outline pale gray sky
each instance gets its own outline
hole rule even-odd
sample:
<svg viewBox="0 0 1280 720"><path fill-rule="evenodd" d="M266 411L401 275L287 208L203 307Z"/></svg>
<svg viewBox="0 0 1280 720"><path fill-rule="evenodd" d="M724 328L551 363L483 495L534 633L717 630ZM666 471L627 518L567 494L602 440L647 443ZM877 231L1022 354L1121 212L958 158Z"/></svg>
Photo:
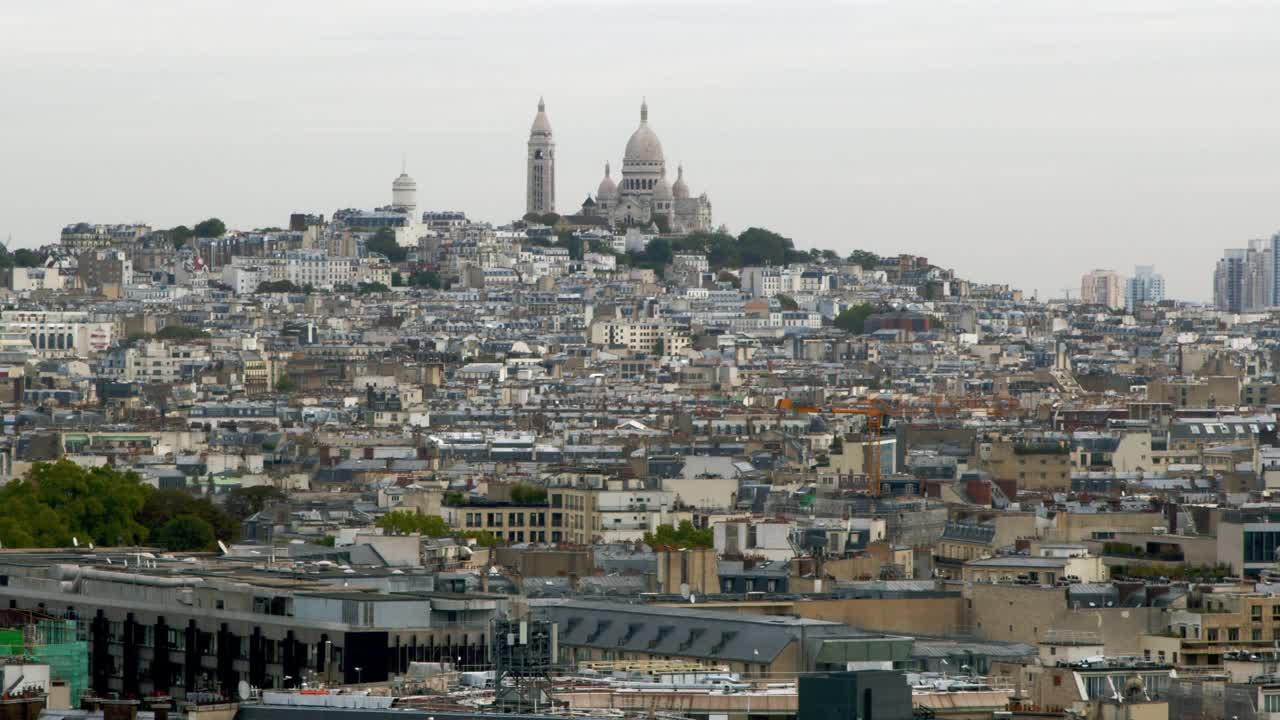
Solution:
<svg viewBox="0 0 1280 720"><path fill-rule="evenodd" d="M286 224L288 213L385 204L404 152L423 208L464 210L471 216L502 223L523 213L524 145L538 96L544 94L558 144L558 201L571 211L597 186L606 159L617 165L644 95L670 165L683 161L692 190L711 194L717 224L765 226L794 238L798 246L920 253L969 277L1057 295L1091 268L1154 263L1177 298L1208 298L1211 268L1222 249L1280 230L1280 73L1280 3L1219 0L937 2L560 2L211 1L16 1L0 4L0 232L24 247L55 242L64 223L143 221L165 227L217 215L236 228Z"/></svg>

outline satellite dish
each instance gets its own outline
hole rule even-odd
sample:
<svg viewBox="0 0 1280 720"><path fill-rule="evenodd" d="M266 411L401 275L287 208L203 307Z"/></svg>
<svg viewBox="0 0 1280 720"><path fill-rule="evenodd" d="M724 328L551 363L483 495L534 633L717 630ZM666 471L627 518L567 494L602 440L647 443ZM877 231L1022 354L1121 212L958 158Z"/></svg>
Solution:
<svg viewBox="0 0 1280 720"><path fill-rule="evenodd" d="M79 546L78 538L74 535L72 539L73 541L73 546L78 548Z"/></svg>
<svg viewBox="0 0 1280 720"><path fill-rule="evenodd" d="M219 540L217 543L220 550L224 555L229 554L229 550L223 541Z"/></svg>
<svg viewBox="0 0 1280 720"><path fill-rule="evenodd" d="M248 682L244 680L238 682L237 691L237 695L240 700L245 701L249 700L251 697L251 688Z"/></svg>
<svg viewBox="0 0 1280 720"><path fill-rule="evenodd" d="M113 564L113 563L110 557L107 557L106 560L107 564Z"/></svg>
<svg viewBox="0 0 1280 720"><path fill-rule="evenodd" d="M89 542L88 546L91 551L95 550L95 546L93 542Z"/></svg>
<svg viewBox="0 0 1280 720"><path fill-rule="evenodd" d="M681 596L686 600L690 598L690 586L686 583L682 583L679 588Z"/></svg>

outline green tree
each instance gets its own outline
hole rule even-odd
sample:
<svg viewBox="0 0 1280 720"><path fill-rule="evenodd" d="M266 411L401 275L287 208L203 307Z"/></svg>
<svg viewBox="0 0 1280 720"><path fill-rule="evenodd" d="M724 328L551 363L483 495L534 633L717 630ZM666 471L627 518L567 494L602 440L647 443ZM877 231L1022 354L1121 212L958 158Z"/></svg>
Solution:
<svg viewBox="0 0 1280 720"><path fill-rule="evenodd" d="M490 548L499 546L503 541L488 531L471 530L460 533L457 537L465 539L474 539L477 545Z"/></svg>
<svg viewBox="0 0 1280 720"><path fill-rule="evenodd" d="M275 381L274 386L275 392L285 393L295 392L298 388L297 383L292 380L288 375L280 375Z"/></svg>
<svg viewBox="0 0 1280 720"><path fill-rule="evenodd" d="M391 289L386 285L379 282L365 283L367 282L360 282L357 288L357 293L363 295L377 293L387 292Z"/></svg>
<svg viewBox="0 0 1280 720"><path fill-rule="evenodd" d="M415 271L411 274L409 284L416 287L426 286L435 289L442 289L443 283L439 275L434 271L427 270L421 271Z"/></svg>
<svg viewBox="0 0 1280 720"><path fill-rule="evenodd" d="M667 238L657 237L649 241L642 255L644 262L657 266L664 266L670 263L674 256L674 252L671 243Z"/></svg>
<svg viewBox="0 0 1280 720"><path fill-rule="evenodd" d="M211 337L210 333L204 330L180 324L169 324L153 335L156 339L186 341L198 339L207 339Z"/></svg>
<svg viewBox="0 0 1280 720"><path fill-rule="evenodd" d="M12 259L15 266L20 267L38 267L42 265L47 257L46 254L26 248L20 248L13 253Z"/></svg>
<svg viewBox="0 0 1280 720"><path fill-rule="evenodd" d="M848 257L848 261L865 269L876 268L881 262L881 257L874 253L863 250L853 250Z"/></svg>
<svg viewBox="0 0 1280 720"><path fill-rule="evenodd" d="M197 497L185 490L175 489L164 489L150 492L136 517L139 523L146 527L153 539L156 532L171 520L182 515L192 515L200 518L210 525L216 538L229 541L239 537L240 527L238 519L205 497Z"/></svg>
<svg viewBox="0 0 1280 720"><path fill-rule="evenodd" d="M180 225L165 231L169 240L176 249L184 246L190 238L194 237L194 233L191 229L184 225Z"/></svg>
<svg viewBox="0 0 1280 720"><path fill-rule="evenodd" d="M524 483L518 483L511 487L510 496L513 503L529 505L535 504L546 504L547 492L545 488L540 486Z"/></svg>
<svg viewBox="0 0 1280 720"><path fill-rule="evenodd" d="M305 288L300 287L288 280L280 280L276 281L265 281L260 283L254 292L258 293L292 293L311 292Z"/></svg>
<svg viewBox="0 0 1280 720"><path fill-rule="evenodd" d="M195 237L202 238L213 238L220 237L226 233L226 226L219 218L210 218L195 225L192 232Z"/></svg>
<svg viewBox="0 0 1280 720"><path fill-rule="evenodd" d="M742 232L738 237L737 242L743 266L782 265L792 261L794 250L794 241L766 229L752 227Z"/></svg>
<svg viewBox="0 0 1280 720"><path fill-rule="evenodd" d="M729 283L736 288L741 288L741 279L732 273L726 271L722 271L718 273L716 278L717 282L725 282Z"/></svg>
<svg viewBox="0 0 1280 720"><path fill-rule="evenodd" d="M799 309L798 303L793 298L788 295L782 294L778 294L774 296L779 303L782 309L786 311L795 311Z"/></svg>
<svg viewBox="0 0 1280 720"><path fill-rule="evenodd" d="M459 491L448 491L444 493L443 500L444 505L457 507L467 504L467 494Z"/></svg>
<svg viewBox="0 0 1280 720"><path fill-rule="evenodd" d="M11 547L35 546L62 547L70 545L73 537L84 543L91 541L102 545L140 543L147 537L147 529L136 518L151 489L140 482L135 474L121 472L109 467L86 468L68 460L61 460L55 463L35 463L23 479L13 481L0 488L0 541Z"/></svg>
<svg viewBox="0 0 1280 720"><path fill-rule="evenodd" d="M874 309L871 305L863 303L849 308L839 314L834 321L835 326L851 334L863 334L866 318L873 313Z"/></svg>
<svg viewBox="0 0 1280 720"><path fill-rule="evenodd" d="M377 230L374 235L365 241L365 248L367 252L380 254L386 257L390 262L403 262L407 256L407 249L399 246L395 237L395 231L391 228L385 227Z"/></svg>
<svg viewBox="0 0 1280 720"><path fill-rule="evenodd" d="M194 551L211 549L216 539L212 525L197 515L184 514L173 518L158 529L152 541L170 551Z"/></svg>
<svg viewBox="0 0 1280 720"><path fill-rule="evenodd" d="M260 486L242 487L231 490L226 496L224 506L227 513L238 520L243 520L261 511L270 504L287 500L287 494L275 486L261 485Z"/></svg>
<svg viewBox="0 0 1280 720"><path fill-rule="evenodd" d="M689 520L682 520L676 528L670 525L659 525L653 533L644 533L643 542L651 548L710 548L714 546L714 533L710 528L704 529L697 529Z"/></svg>
<svg viewBox="0 0 1280 720"><path fill-rule="evenodd" d="M435 538L448 536L452 534L452 530L441 517L434 515L426 515L419 512L411 512L403 510L394 510L385 514L376 521L376 526L395 534L406 535L416 533Z"/></svg>
<svg viewBox="0 0 1280 720"><path fill-rule="evenodd" d="M570 233L563 233L557 239L556 244L567 249L571 258L579 261L583 259L585 247L585 243L581 237Z"/></svg>

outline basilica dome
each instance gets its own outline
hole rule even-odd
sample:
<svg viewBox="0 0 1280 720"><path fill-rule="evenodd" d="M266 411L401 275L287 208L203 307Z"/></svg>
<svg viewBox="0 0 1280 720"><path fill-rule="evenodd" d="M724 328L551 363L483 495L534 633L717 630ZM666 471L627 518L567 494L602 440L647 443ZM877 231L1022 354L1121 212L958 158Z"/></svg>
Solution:
<svg viewBox="0 0 1280 720"><path fill-rule="evenodd" d="M661 143L657 135L647 124L647 103L642 103L641 110L641 123L627 142L624 154L624 168L635 166L646 166L659 167L664 164L664 157Z"/></svg>

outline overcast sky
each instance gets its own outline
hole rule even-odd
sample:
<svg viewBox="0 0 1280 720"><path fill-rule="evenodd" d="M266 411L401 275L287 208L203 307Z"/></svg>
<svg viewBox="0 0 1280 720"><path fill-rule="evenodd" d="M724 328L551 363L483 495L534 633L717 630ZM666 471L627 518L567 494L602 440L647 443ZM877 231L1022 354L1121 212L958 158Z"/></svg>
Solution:
<svg viewBox="0 0 1280 720"><path fill-rule="evenodd" d="M545 96L558 147L558 210L572 212L598 183L606 160L617 166L645 95L670 166L683 161L691 189L710 194L716 224L769 227L808 247L919 253L968 277L1058 296L1090 268L1156 264L1176 298L1209 298L1212 265L1223 249L1280 231L1280 3L1218 0L799 3L470 1L455 2L218 2L44 0L0 3L0 239L11 233L17 247L52 243L65 223L142 221L162 228L215 215L239 229L286 224L289 212L385 205L404 153L423 208L464 210L472 217L503 223L524 213L524 145L539 95Z"/></svg>

